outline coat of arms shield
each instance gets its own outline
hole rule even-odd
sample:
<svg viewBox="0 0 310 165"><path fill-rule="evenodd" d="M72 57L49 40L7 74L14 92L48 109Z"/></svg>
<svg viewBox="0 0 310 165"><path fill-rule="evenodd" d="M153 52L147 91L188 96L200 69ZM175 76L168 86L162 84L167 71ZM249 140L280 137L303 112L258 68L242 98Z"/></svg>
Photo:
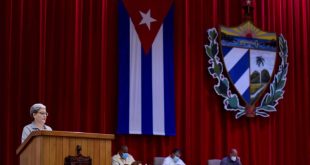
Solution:
<svg viewBox="0 0 310 165"><path fill-rule="evenodd" d="M238 111L236 118L246 115L251 117L259 115L258 116L268 117L269 116L268 112L276 111L275 107L278 103L279 99L283 98L285 84L288 64L287 61L287 44L282 34L278 39L276 33L272 33L263 31L254 26L249 20L243 24L237 27L231 27L220 26L219 45L217 41L218 34L215 28L208 30L208 36L210 44L205 46L206 52L210 59L209 62L212 65L207 69L211 75L219 81L214 87L216 93L224 98L224 106L226 110L233 111ZM281 58L281 62L279 66L278 73L274 74L276 66L277 54L279 54ZM230 90L229 82L233 85L237 94L235 94ZM244 105L243 107L239 101L239 97L243 101ZM228 78L222 74L225 69ZM269 93L265 93L267 87L269 87ZM222 54L222 58L218 58L218 54ZM257 103L261 100L260 104Z"/></svg>
<svg viewBox="0 0 310 165"><path fill-rule="evenodd" d="M273 71L275 67L276 59L277 46L276 41L276 34L262 31L257 28L250 22L246 22L246 23L238 27L230 28L222 26L220 29L221 30L220 37L221 48L223 59L224 65L231 81L241 97L248 105L252 105L258 100L262 93L269 83L273 75Z"/></svg>

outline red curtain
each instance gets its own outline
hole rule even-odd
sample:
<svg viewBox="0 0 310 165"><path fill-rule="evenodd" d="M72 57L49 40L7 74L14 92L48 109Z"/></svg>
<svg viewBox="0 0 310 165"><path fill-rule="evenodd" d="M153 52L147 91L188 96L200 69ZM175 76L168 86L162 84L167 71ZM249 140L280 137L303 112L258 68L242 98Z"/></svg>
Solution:
<svg viewBox="0 0 310 165"><path fill-rule="evenodd" d="M295 164L307 164L310 160L310 141L309 69L310 7L309 0L255 0L254 21L255 25L266 31L281 33L287 38L289 49L289 67L288 78L284 98L277 107L278 112L274 113L268 118L248 118L244 117L238 120L234 119L234 113L224 111L221 97L216 95L213 89L215 82L207 72L207 58L204 52L204 46L207 42L206 30L221 24L227 26L236 26L242 23L241 0L175 0L175 75L177 136L173 137L125 135L117 135L113 143L113 154L120 144L128 144L130 153L137 159L152 165L153 156L166 156L175 146L183 149L183 158L188 165L205 165L208 159L215 158L221 158L227 154L230 148L234 147L238 149L243 164L260 165ZM31 121L29 114L29 107L36 102L42 102L47 105L47 109L50 115L47 122L55 130L95 132L115 134L117 122L117 85L118 81L117 42L117 0L1 0L0 5L0 126L1 133L0 138L0 158L1 164L9 165L18 164L18 158L15 151L20 144L22 128Z"/></svg>

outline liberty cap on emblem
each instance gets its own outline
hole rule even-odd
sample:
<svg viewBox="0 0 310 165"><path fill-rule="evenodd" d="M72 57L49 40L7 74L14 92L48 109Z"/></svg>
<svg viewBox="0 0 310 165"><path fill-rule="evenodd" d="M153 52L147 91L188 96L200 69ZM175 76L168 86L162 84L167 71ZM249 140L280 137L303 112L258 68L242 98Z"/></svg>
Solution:
<svg viewBox="0 0 310 165"><path fill-rule="evenodd" d="M254 26L250 21L246 21L246 22L237 27L230 27L220 26L220 49L217 40L218 34L215 28L208 30L208 36L210 44L205 46L206 52L210 59L209 62L211 65L208 70L211 75L219 81L214 87L216 93L224 98L224 108L229 111L237 111L236 118L238 118L244 115L249 117L260 116L267 117L269 116L268 112L276 111L275 107L278 103L279 99L283 98L284 91L283 89L285 85L288 65L287 60L287 45L286 41L282 35L279 38L279 42L278 44L276 33L265 32ZM246 18L250 18L253 8L251 5L251 1L246 1L246 6L244 6ZM277 74L274 75L275 65L276 64L278 45L280 46L280 50L279 54L281 58L281 62ZM235 94L231 91L229 81L234 87ZM222 74L225 67L227 77ZM269 85L269 93L265 93L266 90ZM221 59L218 57L219 51L222 57ZM242 99L242 103L238 101ZM259 105L257 103L261 101Z"/></svg>

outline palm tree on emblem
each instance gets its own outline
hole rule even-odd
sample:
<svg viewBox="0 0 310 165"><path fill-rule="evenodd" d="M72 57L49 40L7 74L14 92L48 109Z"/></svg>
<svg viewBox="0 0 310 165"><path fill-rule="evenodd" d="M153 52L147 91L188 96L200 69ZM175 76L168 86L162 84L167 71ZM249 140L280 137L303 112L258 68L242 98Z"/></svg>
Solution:
<svg viewBox="0 0 310 165"><path fill-rule="evenodd" d="M256 59L256 63L260 68L261 65L264 66L265 59L261 56L257 56Z"/></svg>
<svg viewBox="0 0 310 165"><path fill-rule="evenodd" d="M256 63L258 67L263 66L264 66L265 59L261 56L257 56L256 59ZM262 75L260 72L260 83L262 83Z"/></svg>

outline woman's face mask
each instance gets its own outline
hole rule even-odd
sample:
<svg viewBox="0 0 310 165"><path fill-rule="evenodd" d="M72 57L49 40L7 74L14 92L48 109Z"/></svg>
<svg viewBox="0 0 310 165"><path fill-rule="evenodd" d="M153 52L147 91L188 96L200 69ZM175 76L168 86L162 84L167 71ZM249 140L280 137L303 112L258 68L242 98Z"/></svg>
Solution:
<svg viewBox="0 0 310 165"><path fill-rule="evenodd" d="M237 159L237 157L235 156L231 156L231 160L234 161L238 160Z"/></svg>

